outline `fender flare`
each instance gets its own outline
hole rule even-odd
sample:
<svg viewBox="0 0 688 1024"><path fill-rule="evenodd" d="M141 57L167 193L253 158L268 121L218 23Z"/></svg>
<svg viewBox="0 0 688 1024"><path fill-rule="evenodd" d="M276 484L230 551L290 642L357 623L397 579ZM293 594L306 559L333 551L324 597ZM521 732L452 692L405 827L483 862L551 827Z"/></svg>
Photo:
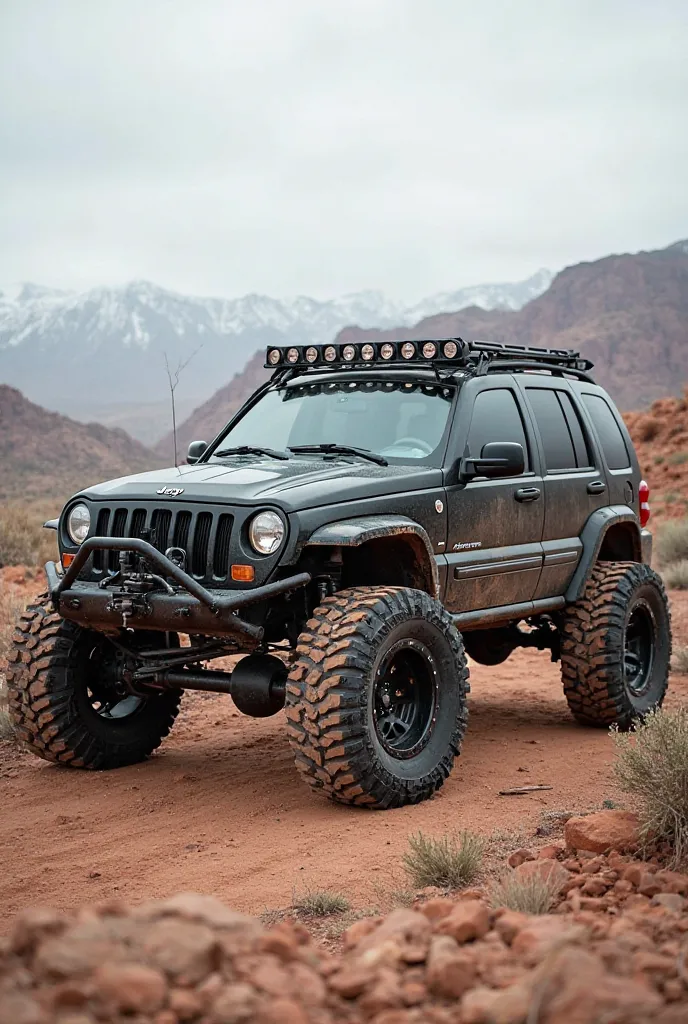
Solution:
<svg viewBox="0 0 688 1024"><path fill-rule="evenodd" d="M408 517L397 515L376 515L352 518L331 523L318 528L304 543L304 547L314 546L357 547L373 540L397 536L412 536L419 539L425 554L432 581L432 598L439 599L440 593L439 573L431 541L425 529Z"/></svg>
<svg viewBox="0 0 688 1024"><path fill-rule="evenodd" d="M574 603L582 596L589 573L597 560L605 535L612 526L627 522L634 526L637 537L635 545L635 561L642 561L642 539L637 517L633 509L626 505L617 505L598 509L589 516L579 538L583 545L583 551L577 567L566 591L565 597L566 603Z"/></svg>

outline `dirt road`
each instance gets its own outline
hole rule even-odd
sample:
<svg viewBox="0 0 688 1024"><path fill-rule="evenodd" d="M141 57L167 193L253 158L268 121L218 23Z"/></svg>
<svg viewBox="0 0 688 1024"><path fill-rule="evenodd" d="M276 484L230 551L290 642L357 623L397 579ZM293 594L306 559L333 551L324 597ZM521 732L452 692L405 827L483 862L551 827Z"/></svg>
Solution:
<svg viewBox="0 0 688 1024"><path fill-rule="evenodd" d="M145 764L109 773L90 773L56 767L0 744L0 917L5 918L26 904L47 903L60 907L115 897L133 901L188 889L215 894L239 909L255 913L290 905L295 890L327 886L346 892L356 907L379 902L379 890L404 884L400 861L410 833L419 829L432 834L467 826L487 835L496 830L524 830L532 836L543 811L591 807L616 796L611 777L612 742L607 732L580 728L572 722L562 695L558 669L544 653L523 650L495 669L472 666L471 718L463 752L448 783L435 799L419 806L379 813L336 806L313 795L297 777L286 740L282 714L264 721L241 717L227 698L196 694L185 696L184 711L161 752ZM517 797L499 797L500 788L537 783L553 785L552 791ZM668 706L688 702L688 676L674 675ZM684 633L686 601L678 594L674 602L676 626Z"/></svg>

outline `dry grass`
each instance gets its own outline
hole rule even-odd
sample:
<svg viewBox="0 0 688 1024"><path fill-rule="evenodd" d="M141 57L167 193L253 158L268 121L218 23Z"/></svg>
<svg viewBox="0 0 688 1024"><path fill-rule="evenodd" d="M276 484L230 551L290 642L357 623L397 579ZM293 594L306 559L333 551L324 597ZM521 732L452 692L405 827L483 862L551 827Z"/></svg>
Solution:
<svg viewBox="0 0 688 1024"><path fill-rule="evenodd" d="M293 906L298 913L311 917L325 917L345 912L350 909L350 902L344 895L330 890L314 890L306 889L303 894L294 899Z"/></svg>
<svg viewBox="0 0 688 1024"><path fill-rule="evenodd" d="M688 863L688 706L673 710L658 710L649 714L644 721L636 724L634 732L629 734L615 733L616 753L615 774L623 790L630 794L637 807L641 823L641 836L647 848L667 842L673 849L675 864Z"/></svg>
<svg viewBox="0 0 688 1024"><path fill-rule="evenodd" d="M62 506L62 502L58 500L48 505L44 503L22 504L10 503L0 504L0 566L15 565L37 566L57 557L56 535L54 531L42 529L42 525L47 519L57 517Z"/></svg>
<svg viewBox="0 0 688 1024"><path fill-rule="evenodd" d="M662 574L666 586L670 589L684 590L688 589L688 559L683 559L676 562L671 563L663 569Z"/></svg>
<svg viewBox="0 0 688 1024"><path fill-rule="evenodd" d="M658 562L663 567L671 566L675 563L688 560L688 519L666 522L658 533L655 544L655 550ZM665 500L669 505L677 496L670 494L665 494Z"/></svg>
<svg viewBox="0 0 688 1024"><path fill-rule="evenodd" d="M489 891L490 902L494 909L504 908L529 914L545 914L550 910L559 887L557 883L552 881L552 876L544 877L536 874L523 878L512 871L504 874L493 883Z"/></svg>
<svg viewBox="0 0 688 1024"><path fill-rule="evenodd" d="M672 670L678 673L684 674L688 673L688 646L684 645L678 645L673 652L671 664Z"/></svg>
<svg viewBox="0 0 688 1024"><path fill-rule="evenodd" d="M451 834L436 838L425 836L421 831L409 837L409 850L403 857L404 867L413 885L419 888L434 886L441 888L456 889L471 882L481 870L485 846L484 839L466 830L457 835Z"/></svg>

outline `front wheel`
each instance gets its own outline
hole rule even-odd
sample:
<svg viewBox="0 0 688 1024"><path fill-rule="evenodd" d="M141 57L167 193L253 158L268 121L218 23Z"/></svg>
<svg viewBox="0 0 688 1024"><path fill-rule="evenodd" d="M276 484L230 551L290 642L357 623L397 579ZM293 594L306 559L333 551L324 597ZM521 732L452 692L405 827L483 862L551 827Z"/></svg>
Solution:
<svg viewBox="0 0 688 1024"><path fill-rule="evenodd" d="M15 632L7 677L9 709L18 738L26 747L43 759L88 769L109 769L133 764L143 760L157 748L168 733L179 711L181 690L169 690L144 697L130 694L121 686L117 648L103 635L83 628L63 618L53 610L47 597L26 609Z"/></svg>
<svg viewBox="0 0 688 1024"><path fill-rule="evenodd" d="M637 563L611 562L598 564L592 571L582 598L566 609L562 626L561 647L561 664L565 695L573 715L581 724L602 727L614 725L624 730L662 703L667 689L671 647L670 613L662 580L648 565Z"/></svg>
<svg viewBox="0 0 688 1024"><path fill-rule="evenodd" d="M404 806L429 798L445 781L459 752L467 721L468 668L461 638L443 607L422 591L392 587L360 587L342 591L324 600L308 622L297 646L298 658L288 677L286 695L288 733L298 769L312 788L339 802L381 809Z"/></svg>

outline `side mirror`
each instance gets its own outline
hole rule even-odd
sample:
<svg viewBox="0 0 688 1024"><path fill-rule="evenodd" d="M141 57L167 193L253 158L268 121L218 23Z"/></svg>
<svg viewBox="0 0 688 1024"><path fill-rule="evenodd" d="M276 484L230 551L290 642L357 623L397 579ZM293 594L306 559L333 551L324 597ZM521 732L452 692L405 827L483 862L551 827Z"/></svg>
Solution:
<svg viewBox="0 0 688 1024"><path fill-rule="evenodd" d="M524 473L525 459L523 447L520 443L512 442L491 442L484 445L478 458L463 458L460 463L459 476L460 481L465 482L476 477L483 477L494 478L515 476Z"/></svg>
<svg viewBox="0 0 688 1024"><path fill-rule="evenodd" d="M207 441L193 441L189 444L187 456L187 464L193 464L197 463L208 447Z"/></svg>

